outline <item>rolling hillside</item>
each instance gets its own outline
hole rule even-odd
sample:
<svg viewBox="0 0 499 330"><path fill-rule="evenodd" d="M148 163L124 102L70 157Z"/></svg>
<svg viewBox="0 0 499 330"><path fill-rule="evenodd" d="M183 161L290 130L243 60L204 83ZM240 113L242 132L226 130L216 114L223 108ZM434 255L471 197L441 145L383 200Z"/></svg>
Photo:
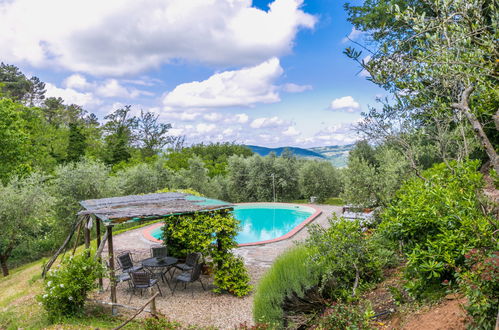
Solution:
<svg viewBox="0 0 499 330"><path fill-rule="evenodd" d="M253 152L262 156L265 156L272 152L276 153L277 156L280 156L285 149L291 150L295 156L300 157L314 159L318 159L329 160L334 166L339 167L345 167L347 162L348 156L349 151L353 148L353 144L348 145L341 145L319 147L309 148L309 149L294 147L286 147L270 148L259 146L247 145Z"/></svg>

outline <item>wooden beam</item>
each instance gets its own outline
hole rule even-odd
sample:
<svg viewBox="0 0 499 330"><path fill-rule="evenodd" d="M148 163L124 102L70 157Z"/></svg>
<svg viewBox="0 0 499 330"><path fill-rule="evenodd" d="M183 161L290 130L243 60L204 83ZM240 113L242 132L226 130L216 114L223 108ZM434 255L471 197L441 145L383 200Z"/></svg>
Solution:
<svg viewBox="0 0 499 330"><path fill-rule="evenodd" d="M122 328L134 319L135 319L135 317L143 311L147 305L151 303L154 307L152 308L153 312L154 310L153 315L156 315L157 312L155 310L155 300L159 293L155 293L143 306L143 307L138 310L134 315L117 327L112 330L117 330Z"/></svg>
<svg viewBox="0 0 499 330"><path fill-rule="evenodd" d="M113 245L112 230L112 226L107 226L107 233L108 247L109 269L111 285L111 302L113 303L117 303L116 286L116 282L114 268L114 254ZM113 316L114 315L116 314L116 310L113 305L112 312Z"/></svg>
<svg viewBox="0 0 499 330"><path fill-rule="evenodd" d="M63 251L70 241L76 229L80 224L83 218L79 217L72 227L69 234L66 239L61 246L57 251L45 265L44 268L42 272L42 277L45 277L46 274L62 251Z"/></svg>
<svg viewBox="0 0 499 330"><path fill-rule="evenodd" d="M93 217L96 227L96 249L98 250L100 246L101 241L100 224L100 219L96 218L98 217ZM103 287L103 280L102 275L100 275L98 280L99 284L99 290L102 291ZM103 262L99 254L98 258L99 263Z"/></svg>
<svg viewBox="0 0 499 330"><path fill-rule="evenodd" d="M86 215L85 218L86 219L83 223L84 227L84 236L85 248L87 251L87 255L89 258L90 254L90 250L89 252L90 247L91 233L90 229L88 227L91 220L90 216Z"/></svg>

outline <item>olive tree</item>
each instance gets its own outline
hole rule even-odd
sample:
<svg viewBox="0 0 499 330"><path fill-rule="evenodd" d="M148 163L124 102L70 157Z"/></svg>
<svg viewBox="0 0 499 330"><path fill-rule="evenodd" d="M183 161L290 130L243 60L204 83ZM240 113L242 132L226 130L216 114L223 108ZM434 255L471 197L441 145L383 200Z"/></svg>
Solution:
<svg viewBox="0 0 499 330"><path fill-rule="evenodd" d="M330 197L336 197L342 189L342 186L338 170L329 162L325 161L306 161L299 170L299 182L301 191L304 197L309 198L314 195L321 202Z"/></svg>
<svg viewBox="0 0 499 330"><path fill-rule="evenodd" d="M426 125L428 120L441 116L445 119L452 118L449 128L459 124L466 120L497 173L499 169L499 160L496 149L499 125L499 99L496 87L498 76L495 58L499 56L497 45L497 2L486 0L438 0L434 1L422 0L411 1L389 0L368 0L359 6L346 5L350 20L358 30L365 32L369 40L363 48L363 52L350 48L346 50L347 55L357 60L370 75L370 80L392 93L397 97L397 105L382 108L381 113L392 112L400 119L414 118L417 125ZM369 61L365 57L364 51L369 51Z"/></svg>
<svg viewBox="0 0 499 330"><path fill-rule="evenodd" d="M15 177L5 186L0 185L0 263L3 275L8 277L9 271L7 261L16 247L36 237L40 232L44 226L49 226L53 220L52 207L55 200L50 194L45 183L46 178L37 174L33 174L23 179Z"/></svg>

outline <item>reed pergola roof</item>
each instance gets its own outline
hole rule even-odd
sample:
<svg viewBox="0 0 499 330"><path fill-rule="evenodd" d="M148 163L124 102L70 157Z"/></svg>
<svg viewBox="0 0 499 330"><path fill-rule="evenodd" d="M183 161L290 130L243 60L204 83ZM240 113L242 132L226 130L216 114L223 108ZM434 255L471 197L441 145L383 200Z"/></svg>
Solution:
<svg viewBox="0 0 499 330"><path fill-rule="evenodd" d="M106 226L120 223L144 220L152 220L173 215L190 214L197 212L219 210L232 210L234 205L223 201L196 196L190 194L173 192L167 193L159 193L140 195L135 195L107 198L87 200L79 202L85 208L77 214L81 216L92 214L103 221Z"/></svg>

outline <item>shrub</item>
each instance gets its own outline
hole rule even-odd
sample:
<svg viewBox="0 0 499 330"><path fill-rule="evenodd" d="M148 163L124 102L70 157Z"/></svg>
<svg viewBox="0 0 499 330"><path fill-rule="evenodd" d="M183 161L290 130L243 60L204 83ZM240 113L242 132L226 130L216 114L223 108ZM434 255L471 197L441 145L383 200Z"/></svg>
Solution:
<svg viewBox="0 0 499 330"><path fill-rule="evenodd" d="M459 282L464 290L468 300L466 307L467 312L474 319L469 328L478 329L493 329L495 324L497 315L497 308L499 305L499 251L489 252L476 249L471 249L465 256L465 263L468 269L463 271L459 274Z"/></svg>
<svg viewBox="0 0 499 330"><path fill-rule="evenodd" d="M314 324L314 329L325 330L363 329L370 329L370 320L374 313L370 305L366 304L348 304L337 302L335 302L327 309L323 316L318 319Z"/></svg>
<svg viewBox="0 0 499 330"><path fill-rule="evenodd" d="M214 283L217 287L213 292L221 293L225 291L238 297L246 296L251 291L252 287L248 284L250 280L248 273L244 265L243 259L230 253L220 258L221 264L215 268ZM219 258L214 258L215 264Z"/></svg>
<svg viewBox="0 0 499 330"><path fill-rule="evenodd" d="M121 194L126 195L151 193L167 186L169 182L167 181L168 171L152 164L142 163L137 164L137 165L120 170L110 177L110 184L119 187Z"/></svg>
<svg viewBox="0 0 499 330"><path fill-rule="evenodd" d="M212 212L202 212L190 216L184 215L169 218L165 220L165 224L163 228L163 241L168 247L170 254L178 257L182 257L192 252L200 252L206 257L211 257L215 268L215 285L218 287L213 291L218 292L226 291L239 297L248 294L251 290L249 283L249 277L243 262L240 258L234 256L230 251L237 246L235 239L237 233L239 222L230 213ZM213 243L216 238L216 244Z"/></svg>
<svg viewBox="0 0 499 330"><path fill-rule="evenodd" d="M310 236L306 243L311 252L311 260L322 271L321 278L321 290L324 296L335 300L349 299L356 294L357 288L364 283L381 280L381 270L391 262L393 255L385 248L364 233L358 221L352 221L343 219L331 218L329 222L331 226L327 229L317 225L310 227Z"/></svg>
<svg viewBox="0 0 499 330"><path fill-rule="evenodd" d="M99 261L95 260L88 250L81 254L64 258L56 269L49 271L45 279L44 293L38 296L38 299L48 313L49 320L54 321L63 317L76 315L82 313L87 295L91 290L97 287L96 279L104 274L104 268Z"/></svg>
<svg viewBox="0 0 499 330"><path fill-rule="evenodd" d="M276 259L272 266L261 279L254 295L253 316L255 322L259 323L263 322L275 327L282 326L284 317L283 305L287 297L294 295L300 297L304 297L309 289L316 287L319 283L319 271L314 265L310 265L308 261L312 251L304 245L299 245L285 252Z"/></svg>
<svg viewBox="0 0 499 330"><path fill-rule="evenodd" d="M446 164L438 164L421 174L427 179L414 178L408 181L397 194L397 198L386 210L382 215L381 232L386 238L403 243L408 260L406 270L406 277L411 280L407 286L410 292L417 295L427 293L436 293L435 289L440 288L443 281L454 281L456 276L456 268L464 266L465 253L473 248L485 248L493 245L492 232L493 217L482 214L479 199L479 194L483 184L482 175L476 171L478 162L459 163L453 162L450 169Z"/></svg>

